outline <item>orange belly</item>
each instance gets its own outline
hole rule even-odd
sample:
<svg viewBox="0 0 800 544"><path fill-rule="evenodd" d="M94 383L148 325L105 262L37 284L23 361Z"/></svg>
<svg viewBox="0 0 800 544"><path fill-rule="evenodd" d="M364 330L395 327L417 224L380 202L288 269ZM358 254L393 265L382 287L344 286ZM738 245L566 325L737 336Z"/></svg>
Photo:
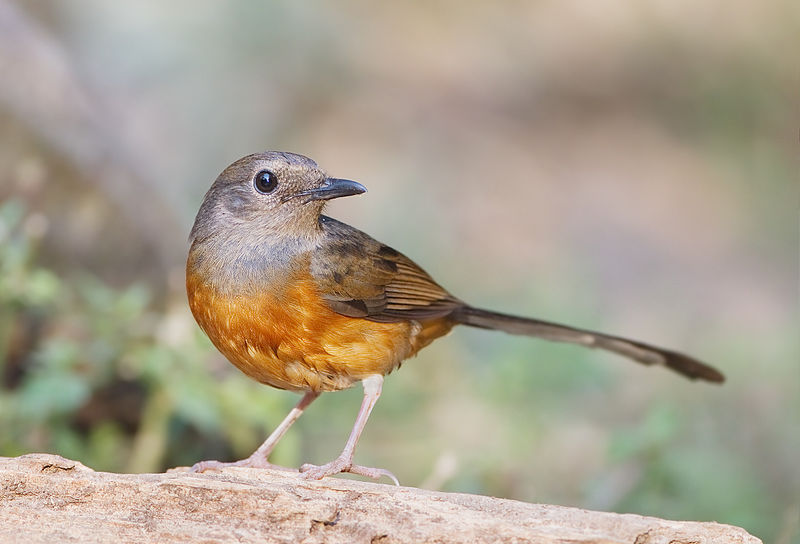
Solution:
<svg viewBox="0 0 800 544"><path fill-rule="evenodd" d="M277 388L298 391L332 391L346 388L370 375L377 374L385 375L434 339L448 332L453 324L443 319L424 323L412 321L384 323L343 316L332 311L319 295L311 277L288 280L280 292L249 295L228 295L219 293L189 270L187 274L187 291L191 310L198 323L214 344L232 363L251 378Z"/></svg>

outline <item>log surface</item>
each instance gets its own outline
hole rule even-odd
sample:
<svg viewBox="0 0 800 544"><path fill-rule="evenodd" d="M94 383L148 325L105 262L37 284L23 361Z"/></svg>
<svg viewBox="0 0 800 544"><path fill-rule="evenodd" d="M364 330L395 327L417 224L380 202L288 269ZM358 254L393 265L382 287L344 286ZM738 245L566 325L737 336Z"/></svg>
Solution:
<svg viewBox="0 0 800 544"><path fill-rule="evenodd" d="M75 461L49 454L33 454L15 458L0 458L0 543L110 542L280 542L381 543L418 542L625 543L629 544L750 543L761 542L740 528L714 523L672 521L635 515L607 513L464 494L446 493L335 478L309 482L290 471L233 468L200 474L177 471L161 474L119 474L96 472Z"/></svg>

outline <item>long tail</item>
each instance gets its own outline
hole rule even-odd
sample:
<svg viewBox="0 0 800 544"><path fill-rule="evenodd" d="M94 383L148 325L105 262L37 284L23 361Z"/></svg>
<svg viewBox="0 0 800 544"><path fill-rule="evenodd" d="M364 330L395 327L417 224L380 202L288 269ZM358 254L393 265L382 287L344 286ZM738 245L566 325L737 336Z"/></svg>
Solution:
<svg viewBox="0 0 800 544"><path fill-rule="evenodd" d="M465 306L451 314L459 323L481 328L499 330L512 334L532 336L551 341L571 343L593 348L598 348L612 352L646 365L660 365L665 366L691 379L698 379L720 383L724 381L724 376L717 370L686 355L628 339L543 321L509 315L471 307Z"/></svg>

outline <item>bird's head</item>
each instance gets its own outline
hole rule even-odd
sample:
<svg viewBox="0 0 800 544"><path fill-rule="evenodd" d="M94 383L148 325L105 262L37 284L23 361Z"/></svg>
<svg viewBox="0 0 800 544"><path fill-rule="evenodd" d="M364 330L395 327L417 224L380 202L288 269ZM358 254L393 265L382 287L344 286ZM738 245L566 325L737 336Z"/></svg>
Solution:
<svg viewBox="0 0 800 544"><path fill-rule="evenodd" d="M248 232L255 236L296 237L312 236L318 228L319 218L325 203L331 199L363 193L367 188L354 181L328 177L313 160L301 155L285 152L270 151L246 156L234 162L219 175L205 196L192 230L192 240L222 231L236 232L245 238Z"/></svg>

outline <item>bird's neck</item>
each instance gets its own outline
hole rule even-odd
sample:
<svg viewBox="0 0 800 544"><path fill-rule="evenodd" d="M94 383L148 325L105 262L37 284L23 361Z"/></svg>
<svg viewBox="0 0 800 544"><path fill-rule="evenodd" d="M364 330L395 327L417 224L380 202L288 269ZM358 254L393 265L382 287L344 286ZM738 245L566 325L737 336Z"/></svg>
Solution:
<svg viewBox="0 0 800 544"><path fill-rule="evenodd" d="M187 261L187 275L200 280L215 290L229 294L243 294L282 282L300 267L307 267L310 254L319 244L324 232L317 228L308 229L301 235L267 229L254 230L251 225L250 230L237 228L220 229L203 238L193 237Z"/></svg>

